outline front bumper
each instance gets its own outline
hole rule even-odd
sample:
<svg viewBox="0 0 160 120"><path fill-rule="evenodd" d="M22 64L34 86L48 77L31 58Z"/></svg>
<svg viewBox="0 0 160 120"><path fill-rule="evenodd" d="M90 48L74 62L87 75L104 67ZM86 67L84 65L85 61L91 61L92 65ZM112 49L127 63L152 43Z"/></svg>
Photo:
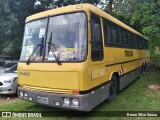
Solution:
<svg viewBox="0 0 160 120"><path fill-rule="evenodd" d="M82 110L89 111L89 98L88 100L89 94L83 95L76 95L60 94L53 93L41 92L39 91L26 89L19 87L18 90L18 94L19 98L32 102L45 105L49 106L62 108L69 109L78 110ZM70 105L68 106L64 105L63 100L64 98L68 98L72 99L75 98L79 100L79 106L74 106ZM46 104L38 102L37 96L38 98L38 96L48 98L48 103ZM27 95L28 97L21 97L20 95L20 91L25 91L23 92L27 93ZM54 104L56 103L54 102L59 102L59 106ZM32 100L29 100L29 97L32 98Z"/></svg>
<svg viewBox="0 0 160 120"><path fill-rule="evenodd" d="M107 92L108 88L108 85L102 88L104 89L100 89L95 92L96 93L91 93L80 95L64 94L51 93L43 92L35 90L25 89L27 88L18 87L18 94L19 98L32 102L49 106L61 108L66 109L70 109L80 111L89 111L93 109L96 106L105 100L108 96ZM79 103L79 105L78 106L74 106L71 104L68 106L67 107L64 103L64 98L74 99L78 99ZM38 101L39 97L48 99L47 100L47 103L42 103ZM27 97L23 96L24 97L20 96L20 91L23 91L23 93L27 93ZM59 104L60 105L56 105L57 101Z"/></svg>

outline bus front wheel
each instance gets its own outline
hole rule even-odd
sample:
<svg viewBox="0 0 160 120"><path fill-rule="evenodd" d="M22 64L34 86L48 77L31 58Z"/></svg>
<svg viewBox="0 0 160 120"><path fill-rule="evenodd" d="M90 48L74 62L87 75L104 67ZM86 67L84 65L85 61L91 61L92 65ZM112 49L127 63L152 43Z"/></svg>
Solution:
<svg viewBox="0 0 160 120"><path fill-rule="evenodd" d="M113 75L111 81L110 79L109 91L109 95L108 100L110 103L113 99L114 101L115 96L116 98L117 92L117 79L115 75Z"/></svg>

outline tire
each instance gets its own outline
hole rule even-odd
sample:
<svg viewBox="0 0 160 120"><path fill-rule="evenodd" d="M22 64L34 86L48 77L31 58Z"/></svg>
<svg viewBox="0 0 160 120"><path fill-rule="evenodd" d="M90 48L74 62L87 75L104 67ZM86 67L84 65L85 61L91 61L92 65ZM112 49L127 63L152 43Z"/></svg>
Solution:
<svg viewBox="0 0 160 120"><path fill-rule="evenodd" d="M111 80L110 80L109 93L108 101L110 102L114 100L117 94L117 90L118 92L117 87L118 89L117 84L117 79L115 75L113 75Z"/></svg>
<svg viewBox="0 0 160 120"><path fill-rule="evenodd" d="M140 77L143 77L144 75L144 65L142 63L141 70Z"/></svg>
<svg viewBox="0 0 160 120"><path fill-rule="evenodd" d="M144 68L144 72L147 72L147 64L145 62Z"/></svg>
<svg viewBox="0 0 160 120"><path fill-rule="evenodd" d="M18 96L18 86L17 86L15 95Z"/></svg>

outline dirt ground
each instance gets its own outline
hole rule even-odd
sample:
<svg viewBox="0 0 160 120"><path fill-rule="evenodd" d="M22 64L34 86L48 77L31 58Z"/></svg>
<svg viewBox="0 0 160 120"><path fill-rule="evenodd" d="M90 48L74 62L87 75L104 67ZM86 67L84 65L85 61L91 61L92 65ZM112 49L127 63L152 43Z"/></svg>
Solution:
<svg viewBox="0 0 160 120"><path fill-rule="evenodd" d="M5 104L14 103L15 103L16 99L17 101L18 99L17 95L0 95L0 106Z"/></svg>
<svg viewBox="0 0 160 120"><path fill-rule="evenodd" d="M152 85L148 86L150 89L156 91L158 93L160 93L160 84L154 84L156 85Z"/></svg>

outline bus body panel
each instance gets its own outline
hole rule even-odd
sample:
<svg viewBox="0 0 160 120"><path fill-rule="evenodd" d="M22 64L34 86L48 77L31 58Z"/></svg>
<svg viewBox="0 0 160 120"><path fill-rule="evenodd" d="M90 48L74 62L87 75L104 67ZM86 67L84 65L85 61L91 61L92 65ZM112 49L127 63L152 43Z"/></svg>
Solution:
<svg viewBox="0 0 160 120"><path fill-rule="evenodd" d="M83 62L85 63L76 63L76 66L75 63L62 63L62 65L60 66L56 64L58 63L31 63L29 66L24 63L19 63L18 66L18 83L21 85L25 85L34 87L34 86L38 88L39 87L46 88L47 91L47 88L63 89L72 90L77 90L84 91L91 87L90 85L91 79L91 71L89 67L88 66L87 62ZM29 76L25 75L25 73L29 73ZM44 89L43 89L44 91L46 90Z"/></svg>
<svg viewBox="0 0 160 120"><path fill-rule="evenodd" d="M120 77L119 90L122 90L124 88L128 85L139 77L141 73L141 68L138 68L134 70L125 75L123 75Z"/></svg>
<svg viewBox="0 0 160 120"><path fill-rule="evenodd" d="M93 93L83 94L79 95L65 94L51 93L43 91L36 90L30 89L19 87L19 91L22 91L26 92L29 97L33 99L29 99L28 97L21 97L19 92L18 93L21 99L36 103L43 105L55 107L66 109L69 109L81 111L89 111L93 109L96 106L108 98L109 84L107 84L105 85L99 89L98 89ZM79 100L79 107L71 105L67 106L64 103L64 98L69 98L71 101L74 97L75 98ZM47 104L41 101L39 101L37 97L48 98ZM59 102L59 105L56 105L55 102Z"/></svg>
<svg viewBox="0 0 160 120"><path fill-rule="evenodd" d="M78 72L70 72L66 71L68 72L62 71L34 71L33 70L29 71L30 76L29 74L28 78L27 76L20 75L19 78L19 84L24 85L22 84L30 86L36 86L44 88L50 88L67 89L75 89L75 90L79 89L78 78ZM21 74L26 72L28 71L20 70L19 69L19 74Z"/></svg>
<svg viewBox="0 0 160 120"><path fill-rule="evenodd" d="M87 23L88 23L87 35L88 43L87 57L85 61L77 62L62 62L62 65L59 65L55 62L48 62L48 63L44 61L40 63L31 63L27 66L25 62L20 62L18 65L18 82L20 85L18 93L21 99L24 99L33 102L41 104L46 105L63 108L70 109L85 111L89 111L109 97L109 93L110 81L113 75L117 75L118 84L119 86L119 90L121 90L138 77L140 76L141 72L141 68L143 64L148 64L150 60L149 55L149 50L143 50L125 47L125 48L120 47L106 46L104 42L104 34L103 25L102 18L105 18L130 31L139 36L144 37L143 35L106 13L100 10L94 6L86 4L82 5L77 5L65 7L47 11L30 16L26 20L26 22L34 21L35 20L46 17L51 16L69 13L81 11L85 12L88 19ZM100 16L101 22L102 31L103 51L104 56L102 60L98 61L93 61L91 58L91 35L90 14L91 12L96 14ZM64 98L69 98L71 102L75 98L79 100L79 107L71 106L73 105L67 106L64 105ZM20 95L20 91L27 92L32 99L33 100L29 100L29 98L21 97ZM41 97L45 97L49 100L47 104L39 102L37 96ZM61 105L55 105L55 102L59 102ZM80 93L73 94L73 91L77 91Z"/></svg>

